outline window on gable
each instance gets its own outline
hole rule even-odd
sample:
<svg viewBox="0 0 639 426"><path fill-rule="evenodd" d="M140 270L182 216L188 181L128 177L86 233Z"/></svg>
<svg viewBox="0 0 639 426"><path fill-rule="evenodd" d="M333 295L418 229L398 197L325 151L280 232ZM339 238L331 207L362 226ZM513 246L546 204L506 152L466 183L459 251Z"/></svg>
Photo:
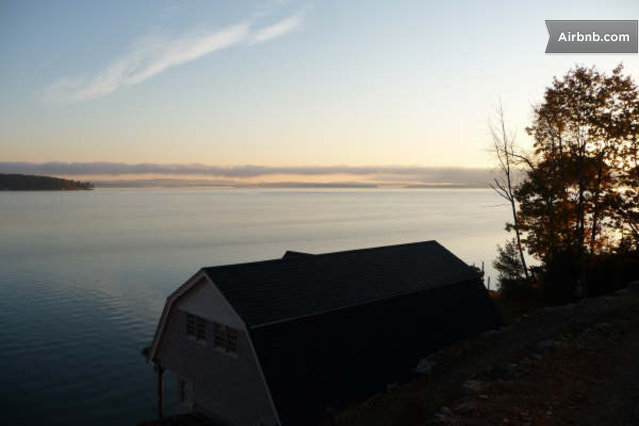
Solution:
<svg viewBox="0 0 639 426"><path fill-rule="evenodd" d="M238 334L237 330L227 327L227 332L226 351L229 352L237 353L238 351Z"/></svg>
<svg viewBox="0 0 639 426"><path fill-rule="evenodd" d="M206 320L198 316L187 313L186 326L186 335L193 338L198 341L206 341Z"/></svg>
<svg viewBox="0 0 639 426"><path fill-rule="evenodd" d="M195 337L195 325L196 321L195 320L195 316L191 315L192 314L187 314L186 327L186 335Z"/></svg>
<svg viewBox="0 0 639 426"><path fill-rule="evenodd" d="M238 330L218 323L214 323L214 347L220 350L225 352L236 353L238 352Z"/></svg>
<svg viewBox="0 0 639 426"><path fill-rule="evenodd" d="M222 325L218 323L214 323L214 347L219 348L223 348L225 347L226 337L225 326Z"/></svg>
<svg viewBox="0 0 639 426"><path fill-rule="evenodd" d="M206 322L204 319L200 318L196 318L196 340L205 340L206 338Z"/></svg>

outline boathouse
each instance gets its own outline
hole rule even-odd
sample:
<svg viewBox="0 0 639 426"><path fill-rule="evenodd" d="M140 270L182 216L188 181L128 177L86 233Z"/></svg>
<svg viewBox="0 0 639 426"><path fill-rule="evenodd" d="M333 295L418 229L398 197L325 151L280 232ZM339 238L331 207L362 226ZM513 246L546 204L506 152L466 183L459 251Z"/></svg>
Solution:
<svg viewBox="0 0 639 426"><path fill-rule="evenodd" d="M313 255L290 251L280 259L257 262L202 268L168 297L148 355L157 372L160 397L162 390L162 373L167 369L179 377L179 398L194 410L223 425L242 426L309 426L319 424L327 413L386 389L387 385L409 380L420 359L447 344L499 326L501 321L481 280L474 270L434 240L414 243Z"/></svg>

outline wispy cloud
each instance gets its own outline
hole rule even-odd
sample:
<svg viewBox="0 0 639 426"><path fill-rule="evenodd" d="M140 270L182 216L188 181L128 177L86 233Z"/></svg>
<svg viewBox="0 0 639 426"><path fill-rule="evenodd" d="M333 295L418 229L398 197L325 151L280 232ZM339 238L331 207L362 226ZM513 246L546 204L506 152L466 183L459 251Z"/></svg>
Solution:
<svg viewBox="0 0 639 426"><path fill-rule="evenodd" d="M286 18L275 24L261 28L253 29L248 21L212 31L189 32L179 37L171 39L147 36L135 42L129 53L111 63L92 79L65 78L55 83L45 90L44 98L52 102L70 103L77 102L110 94L122 87L139 84L172 67L187 63L220 50L244 43L254 44L268 41L282 36L299 27L303 23L304 14L300 12Z"/></svg>
<svg viewBox="0 0 639 426"><path fill-rule="evenodd" d="M255 44L265 42L282 36L292 31L301 26L304 17L303 13L298 13L287 18L275 24L263 28L255 32L253 36L252 43Z"/></svg>
<svg viewBox="0 0 639 426"><path fill-rule="evenodd" d="M92 80L65 79L51 86L45 93L45 97L50 100L62 102L76 102L110 94L121 87L142 83L169 68L192 61L210 53L232 46L246 40L250 32L248 24L239 24L211 32L191 33L173 40L154 38L148 37L135 43L134 47L130 53L110 64Z"/></svg>

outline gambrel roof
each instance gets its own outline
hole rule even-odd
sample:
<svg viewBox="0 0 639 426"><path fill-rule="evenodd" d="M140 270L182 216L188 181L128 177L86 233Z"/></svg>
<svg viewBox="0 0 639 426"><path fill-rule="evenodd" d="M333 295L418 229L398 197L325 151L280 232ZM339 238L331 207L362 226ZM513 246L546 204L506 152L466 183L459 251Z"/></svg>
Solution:
<svg viewBox="0 0 639 426"><path fill-rule="evenodd" d="M249 327L306 316L420 291L475 278L477 274L457 257L435 241L422 242L313 255L297 253L276 260L202 268L235 309Z"/></svg>

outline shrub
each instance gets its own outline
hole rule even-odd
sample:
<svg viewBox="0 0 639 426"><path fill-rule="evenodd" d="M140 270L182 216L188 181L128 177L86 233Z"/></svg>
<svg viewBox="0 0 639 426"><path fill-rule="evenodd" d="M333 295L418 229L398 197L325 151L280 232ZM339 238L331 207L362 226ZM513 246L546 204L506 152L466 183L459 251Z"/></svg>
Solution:
<svg viewBox="0 0 639 426"><path fill-rule="evenodd" d="M571 302L583 295L579 293L581 289L579 281L579 272L577 256L572 251L563 251L550 256L541 275L541 297L545 303L553 305L563 304Z"/></svg>
<svg viewBox="0 0 639 426"><path fill-rule="evenodd" d="M589 259L585 268L586 284L588 292L588 296L598 296L612 293L624 287L632 280L639 280L639 254L625 253L623 254L605 254Z"/></svg>
<svg viewBox="0 0 639 426"><path fill-rule="evenodd" d="M522 301L536 297L537 291L531 280L526 279L518 249L517 248L516 241L513 239L506 242L503 247L498 246L498 254L496 259L493 263L494 268L498 271L498 278L497 276L499 297L515 301Z"/></svg>

